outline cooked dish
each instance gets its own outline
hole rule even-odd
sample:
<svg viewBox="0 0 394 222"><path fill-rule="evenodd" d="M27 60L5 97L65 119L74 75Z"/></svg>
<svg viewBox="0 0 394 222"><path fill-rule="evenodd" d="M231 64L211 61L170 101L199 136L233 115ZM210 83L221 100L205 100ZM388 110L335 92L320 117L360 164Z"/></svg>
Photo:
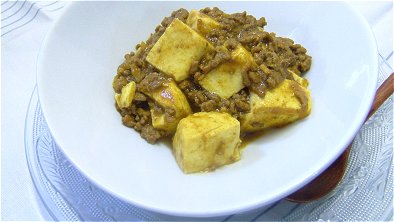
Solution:
<svg viewBox="0 0 394 222"><path fill-rule="evenodd" d="M123 124L136 130L148 143L154 143L162 138L173 138L173 152L180 167L185 173L189 173L212 170L240 159L240 151L241 137L249 133L285 125L308 116L311 111L311 99L307 80L300 76L311 68L311 58L304 47L287 38L277 37L275 33L268 32L263 28L267 24L264 17L258 19L246 13L227 14L217 8L206 8L201 10L191 10L179 9L164 19L147 40L137 45L135 51L125 55L125 60L118 68L112 84L115 91L116 107L122 117Z"/></svg>

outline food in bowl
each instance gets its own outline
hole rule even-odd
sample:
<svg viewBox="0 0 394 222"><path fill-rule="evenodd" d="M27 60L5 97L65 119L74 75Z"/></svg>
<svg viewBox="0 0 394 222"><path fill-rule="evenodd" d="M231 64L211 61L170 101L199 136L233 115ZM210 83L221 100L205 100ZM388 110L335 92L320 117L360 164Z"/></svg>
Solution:
<svg viewBox="0 0 394 222"><path fill-rule="evenodd" d="M116 107L122 117L123 124L136 130L148 143L154 143L163 138L173 137L173 151L178 164L185 173L210 171L240 159L240 150L241 138L249 133L286 125L309 115L311 111L311 97L308 88L308 81L301 76L310 69L312 60L304 47L290 39L278 36L263 29L267 22L264 17L258 19L246 13L227 14L215 7L188 11L184 9L177 10L163 20L146 42L142 42L136 46L136 51L125 55L125 60L118 68L112 84L115 91Z"/></svg>

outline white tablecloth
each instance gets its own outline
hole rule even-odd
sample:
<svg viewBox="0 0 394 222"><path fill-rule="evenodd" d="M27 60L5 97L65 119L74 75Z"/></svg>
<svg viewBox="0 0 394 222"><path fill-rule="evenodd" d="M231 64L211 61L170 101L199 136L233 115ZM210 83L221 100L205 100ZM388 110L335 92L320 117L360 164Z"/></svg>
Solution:
<svg viewBox="0 0 394 222"><path fill-rule="evenodd" d="M68 3L62 2L34 2L23 0L1 1L1 133L1 220L29 220L44 220L49 218L36 196L26 162L24 140L25 116L31 94L35 85L35 79L36 61L41 44L49 28L62 12L64 7ZM393 65L393 2L388 1L384 2L349 2L363 14L369 23L376 37L383 68L392 71Z"/></svg>

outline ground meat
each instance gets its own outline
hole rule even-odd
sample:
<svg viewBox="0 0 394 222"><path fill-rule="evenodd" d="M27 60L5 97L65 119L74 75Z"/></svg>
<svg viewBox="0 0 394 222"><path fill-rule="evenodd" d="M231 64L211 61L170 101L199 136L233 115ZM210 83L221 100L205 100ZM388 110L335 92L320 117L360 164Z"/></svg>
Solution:
<svg viewBox="0 0 394 222"><path fill-rule="evenodd" d="M249 87L251 91L263 96L265 90L273 88L282 82L285 78L292 78L286 69L290 69L297 74L301 74L309 70L311 63L311 57L306 54L306 49L298 44L294 44L293 40L286 38L276 37L275 33L271 33L264 31L264 27L267 23L264 17L257 19L245 12L232 14L227 14L217 8L206 8L200 11L213 18L221 24L225 28L214 30L205 37L215 45L225 45L228 40L233 40L233 44L240 43L248 50L252 53L257 65L263 65L267 69L263 70L259 67L243 75L245 85Z"/></svg>
<svg viewBox="0 0 394 222"><path fill-rule="evenodd" d="M144 94L140 92L136 92L134 98L135 101L147 101L147 96Z"/></svg>
<svg viewBox="0 0 394 222"><path fill-rule="evenodd" d="M204 89L192 80L192 79L188 79L183 81L179 84L180 89L184 92L193 109L194 112L209 112L211 111L226 112L237 118L244 114L250 110L249 95L246 89L242 90L234 95L228 99L224 99L220 97L216 94L208 91Z"/></svg>
<svg viewBox="0 0 394 222"><path fill-rule="evenodd" d="M192 62L189 72L190 77L177 84L189 102L193 112L208 111L226 112L238 119L250 111L250 103L249 98L250 92L257 93L260 97L264 96L266 91L275 87L285 79L294 79L288 70L301 75L310 69L311 63L311 58L304 47L287 38L277 37L275 33L271 33L264 30L267 23L264 17L257 19L245 12L231 14L227 14L215 7L199 10L204 14L209 16L220 24L220 28L216 28L206 33L204 37L214 46L215 50L205 55L200 59ZM154 143L161 138L169 136L168 132L153 128L152 123L151 111L157 114L163 114L167 122L175 121L176 112L173 108L160 106L148 95L152 92L161 88L169 81L173 81L146 61L146 57L154 45L163 34L172 21L176 18L183 22L187 20L189 13L186 9L180 9L173 12L170 16L163 19L146 41L138 44L135 48L135 52L130 52L124 56L124 62L118 68L112 84L115 92L119 94L125 85L132 81L137 82L137 89L131 106L121 109L116 105L117 110L121 114L123 124L136 130L150 143ZM240 45L250 52L254 59L255 63L243 67L242 72L243 83L245 88L236 93L231 98L225 99L202 88L198 83L208 73L225 62L231 61L231 52L236 49Z"/></svg>
<svg viewBox="0 0 394 222"><path fill-rule="evenodd" d="M154 128L152 125L146 125L142 127L141 132L141 137L148 141L149 143L153 144L159 139L166 135L165 132L163 135L163 132Z"/></svg>
<svg viewBox="0 0 394 222"><path fill-rule="evenodd" d="M264 40L258 43L248 44L251 48L251 52L258 67L247 71L249 72L244 77L244 82L248 84L250 90L262 96L267 89L271 89L275 87L285 79L294 79L287 70L289 69L298 74L308 71L311 65L311 57L306 54L306 50L300 44L295 44L292 40L287 38L275 37L275 33L270 33L263 38Z"/></svg>
<svg viewBox="0 0 394 222"><path fill-rule="evenodd" d="M130 107L131 108L119 110L122 116L122 120L123 124L129 127L133 127L136 131L141 131L142 127L148 124L150 124L151 121L150 112L142 108L138 107L134 104Z"/></svg>
<svg viewBox="0 0 394 222"><path fill-rule="evenodd" d="M198 69L194 75L195 80L199 81L200 80L204 78L204 74L205 74L217 67L221 64L231 59L231 55L229 50L224 46L216 46L214 52L212 53L207 54L199 63Z"/></svg>
<svg viewBox="0 0 394 222"><path fill-rule="evenodd" d="M124 62L119 65L116 76L115 76L112 84L115 92L120 93L123 86L132 81L137 82L137 90L134 98L133 103L130 107L121 109L116 106L117 109L121 115L123 124L136 130L141 133L141 136L149 142L154 143L160 138L168 136L167 132L153 128L150 111L155 105L153 100L143 92L150 92L157 90L170 80L162 74L154 67L147 62L146 61L146 57L154 45L165 31L166 27L171 23L174 18L177 18L185 23L189 13L184 9L180 9L173 12L170 17L164 18L160 25L156 27L155 32L151 34L146 42L142 42L135 47L136 51L128 53L124 57ZM174 110L168 109L163 110L168 121L171 121L174 117Z"/></svg>
<svg viewBox="0 0 394 222"><path fill-rule="evenodd" d="M218 45L223 45L226 40L233 38L238 40L244 36L243 32L248 32L250 31L255 32L259 32L260 28L262 30L266 23L264 18L257 19L250 15L245 12L232 14L227 14L220 10L216 7L212 8L206 8L200 11L218 21L221 24L223 28L214 30L206 36L213 44Z"/></svg>
<svg viewBox="0 0 394 222"><path fill-rule="evenodd" d="M124 76L120 75L116 75L114 78L113 83L113 87L116 93L120 93L122 88L128 83L127 79Z"/></svg>
<svg viewBox="0 0 394 222"><path fill-rule="evenodd" d="M158 90L162 87L168 82L170 81L169 79L162 74L161 74L157 72L153 72L145 77L137 86L138 90L142 92L152 92Z"/></svg>
<svg viewBox="0 0 394 222"><path fill-rule="evenodd" d="M185 9L182 8L177 10L173 12L172 13L170 17L165 17L161 23L161 25L164 27L168 27L175 18L176 18L183 22L186 22L187 18L189 14L189 12Z"/></svg>
<svg viewBox="0 0 394 222"><path fill-rule="evenodd" d="M118 107L118 111L122 114L122 121L124 125L133 128L137 131L141 133L141 137L145 139L150 143L155 143L159 139L169 135L164 131L153 128L151 124L151 117L149 109L147 109L147 104L143 105L140 103L135 103L129 108L120 110Z"/></svg>

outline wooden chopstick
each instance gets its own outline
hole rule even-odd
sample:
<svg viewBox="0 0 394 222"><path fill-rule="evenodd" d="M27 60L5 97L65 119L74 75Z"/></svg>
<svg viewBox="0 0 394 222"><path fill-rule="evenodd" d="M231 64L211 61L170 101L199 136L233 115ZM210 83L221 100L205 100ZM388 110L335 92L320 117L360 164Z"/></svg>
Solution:
<svg viewBox="0 0 394 222"><path fill-rule="evenodd" d="M370 111L366 119L369 119L384 102L393 94L394 90L394 72L390 74L390 75L382 84L378 89L375 95L375 97Z"/></svg>

